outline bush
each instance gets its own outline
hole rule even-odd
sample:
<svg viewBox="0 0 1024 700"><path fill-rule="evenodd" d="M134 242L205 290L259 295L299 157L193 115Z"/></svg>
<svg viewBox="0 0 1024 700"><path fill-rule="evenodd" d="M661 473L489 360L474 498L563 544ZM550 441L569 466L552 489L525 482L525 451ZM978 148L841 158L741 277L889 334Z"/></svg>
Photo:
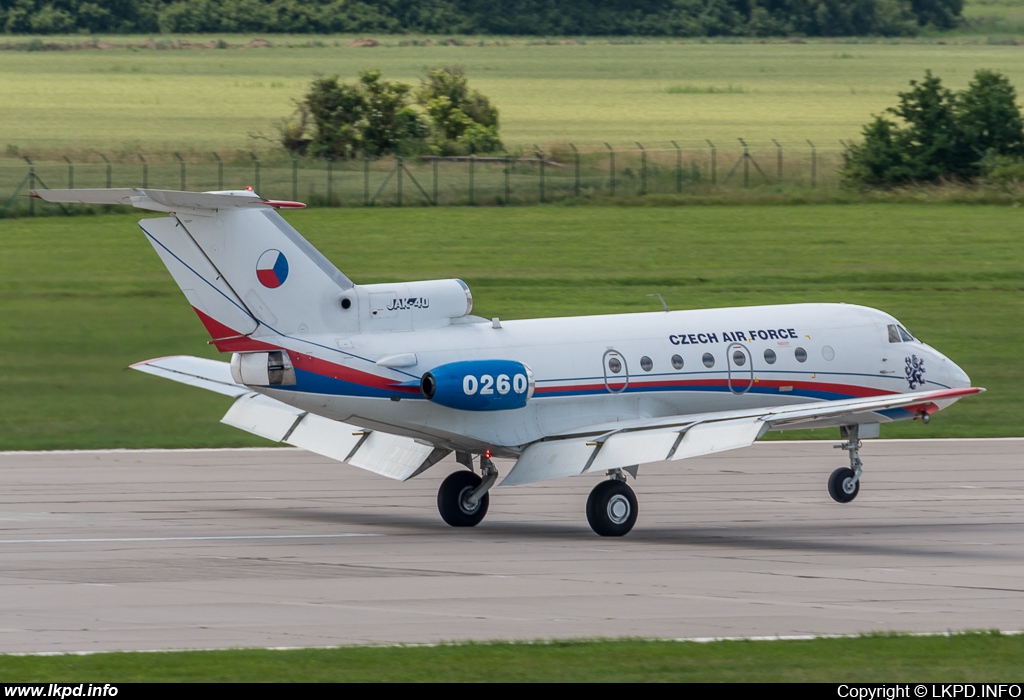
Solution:
<svg viewBox="0 0 1024 700"><path fill-rule="evenodd" d="M417 103L423 107L425 114L413 109L411 85L385 81L378 70L364 71L355 85L340 83L338 77L317 77L291 119L282 120L277 125L281 144L289 151L342 159L354 158L364 153L373 156L385 154L414 155L429 151L443 155L496 152L503 148L498 135L498 113L485 96L469 88L462 68L444 68L429 72L416 94Z"/></svg>
<svg viewBox="0 0 1024 700"><path fill-rule="evenodd" d="M993 71L978 70L966 90L956 94L943 87L939 78L927 71L923 82L910 81L911 90L899 94L900 104L886 111L902 119L902 126L883 116L878 116L863 129L864 143L849 145L843 153L842 174L846 183L888 187L914 183L932 183L947 179L966 181L976 179L986 173L986 164L1002 157L1017 158L1024 156L1024 127L1014 88L1005 76Z"/></svg>

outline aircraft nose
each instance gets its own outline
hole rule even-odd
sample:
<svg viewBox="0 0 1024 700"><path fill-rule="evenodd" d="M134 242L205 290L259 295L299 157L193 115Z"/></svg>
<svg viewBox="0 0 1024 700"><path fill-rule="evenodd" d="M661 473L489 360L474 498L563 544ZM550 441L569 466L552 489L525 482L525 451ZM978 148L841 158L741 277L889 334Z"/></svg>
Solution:
<svg viewBox="0 0 1024 700"><path fill-rule="evenodd" d="M964 370L955 363L944 356L943 361L945 372L949 379L948 383L952 388L971 387L971 380Z"/></svg>

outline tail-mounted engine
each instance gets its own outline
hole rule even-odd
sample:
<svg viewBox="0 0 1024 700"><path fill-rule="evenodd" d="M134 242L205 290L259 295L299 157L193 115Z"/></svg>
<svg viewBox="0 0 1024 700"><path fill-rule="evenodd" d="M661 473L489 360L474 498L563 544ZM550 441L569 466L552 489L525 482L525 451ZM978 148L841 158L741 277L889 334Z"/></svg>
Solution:
<svg viewBox="0 0 1024 700"><path fill-rule="evenodd" d="M294 386L296 382L295 372L287 351L279 351L244 353L233 353L230 366L232 377L235 382L249 386Z"/></svg>
<svg viewBox="0 0 1024 700"><path fill-rule="evenodd" d="M451 408L474 411L508 410L524 407L533 394L535 386L532 370L523 363L506 360L480 360L450 363L435 368L422 376L420 388L424 397L433 402Z"/></svg>

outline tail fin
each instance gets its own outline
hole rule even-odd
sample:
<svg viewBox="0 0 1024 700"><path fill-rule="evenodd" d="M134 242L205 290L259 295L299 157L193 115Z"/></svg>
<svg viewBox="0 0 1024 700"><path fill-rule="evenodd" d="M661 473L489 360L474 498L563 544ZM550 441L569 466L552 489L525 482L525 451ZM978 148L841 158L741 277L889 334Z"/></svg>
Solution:
<svg viewBox="0 0 1024 700"><path fill-rule="evenodd" d="M117 190L37 190L32 194L48 201L130 205L171 214L170 218L146 219L139 223L154 248L210 333L216 346L223 351L259 350L265 346L259 339L278 335L358 332L358 317L344 313L340 299L355 285L274 210L280 207L300 207L300 203L265 200L248 191L194 193L159 190L125 189Z"/></svg>

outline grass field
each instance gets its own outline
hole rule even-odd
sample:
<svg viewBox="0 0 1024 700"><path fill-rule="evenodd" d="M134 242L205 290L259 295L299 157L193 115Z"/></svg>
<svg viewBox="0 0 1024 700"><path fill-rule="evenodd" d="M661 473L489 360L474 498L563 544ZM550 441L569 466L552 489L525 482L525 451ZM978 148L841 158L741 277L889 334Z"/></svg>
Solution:
<svg viewBox="0 0 1024 700"><path fill-rule="evenodd" d="M785 207L562 207L309 211L288 215L295 225L347 274L360 283L462 276L474 292L476 314L506 318L656 310L659 306L645 295L659 291L674 309L805 301L843 301L883 308L900 318L910 330L957 361L988 394L962 401L924 427L919 421L884 427L883 437L1022 436L1019 349L1024 343L1024 248L1020 245L1021 211L1011 207L879 205ZM197 319L135 226L136 215L0 220L4 254L0 260L0 369L0 449L221 446L259 444L258 439L218 423L230 400L124 369L133 361L179 353L215 356Z"/></svg>
<svg viewBox="0 0 1024 700"><path fill-rule="evenodd" d="M872 636L801 641L723 641L706 643L629 640L607 641L574 641L534 644L472 644L423 647L357 647L340 649L279 651L249 650L194 652L97 654L84 656L26 657L0 656L0 682L81 682L106 683L183 681L194 682L525 682L765 682L836 683L865 682L1018 682L1024 670L1024 637L978 633L944 637Z"/></svg>
<svg viewBox="0 0 1024 700"><path fill-rule="evenodd" d="M317 72L352 79L363 69L381 68L386 77L414 83L431 67L461 63L473 84L499 107L504 141L512 150L569 141L600 147L603 141L632 148L637 140L651 148L675 140L685 147L704 147L704 139L734 146L739 136L759 145L774 139L793 149L811 139L823 150L840 150L839 139L855 139L871 116L896 103L896 93L930 69L954 89L963 88L978 68L1002 70L1017 86L1024 85L1024 66L1018 46L980 43L939 44L934 42L858 41L792 43L712 42L584 43L531 45L521 40L511 44L409 46L347 47L344 38L314 38L324 46L261 49L0 51L0 151L59 160L62 153L101 162L92 150L135 162L135 152L231 153L249 148L268 149L268 142L249 138L253 134L273 135L273 122L288 115Z"/></svg>

